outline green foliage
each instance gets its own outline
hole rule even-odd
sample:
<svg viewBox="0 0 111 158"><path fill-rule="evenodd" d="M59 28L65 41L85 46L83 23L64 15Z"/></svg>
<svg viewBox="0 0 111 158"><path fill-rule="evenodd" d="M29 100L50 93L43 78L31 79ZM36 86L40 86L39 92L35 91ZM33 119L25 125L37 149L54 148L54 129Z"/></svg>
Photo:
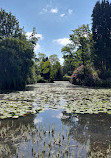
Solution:
<svg viewBox="0 0 111 158"><path fill-rule="evenodd" d="M22 29L19 28L19 22L15 19L17 18L10 13L12 12L8 13L4 11L6 10L1 9L0 14L0 38L11 37L19 37L21 35Z"/></svg>
<svg viewBox="0 0 111 158"><path fill-rule="evenodd" d="M3 89L22 89L24 88L27 81L27 78L30 71L30 68L33 64L32 57L33 59L34 53L29 42L25 40L21 40L16 38L6 38L1 40L0 41L0 88Z"/></svg>
<svg viewBox="0 0 111 158"><path fill-rule="evenodd" d="M71 77L72 76L68 76L66 73L63 77L63 80L66 81L70 81Z"/></svg>
<svg viewBox="0 0 111 158"><path fill-rule="evenodd" d="M63 77L62 72L62 68L60 64L58 56L55 54L54 54L48 57L50 58L48 59L45 54L41 53L39 53L38 56L39 57L37 63L39 71L39 75L42 77L43 77L44 80L48 82L53 82L55 80L62 80L62 75Z"/></svg>
<svg viewBox="0 0 111 158"><path fill-rule="evenodd" d="M35 62L31 68L30 72L29 72L27 80L27 84L30 84L37 83L37 68Z"/></svg>
<svg viewBox="0 0 111 158"><path fill-rule="evenodd" d="M30 41L32 44L33 50L34 48L35 47L38 40L37 36L36 38L37 32L36 34L36 29L37 28L33 27L33 30L29 40L30 40Z"/></svg>
<svg viewBox="0 0 111 158"><path fill-rule="evenodd" d="M35 81L34 77L35 69L33 66L34 60L33 62L34 55L34 51L35 43L37 40L37 38L34 38L35 34L34 29L33 32L33 39L31 36L30 40L27 39L23 30L19 28L19 24L15 16L14 16L10 13L6 13L4 9L3 11L1 8L0 15L0 89L5 90L9 89L8 90L12 89L17 90L24 89L26 84L26 83L30 82L28 81L32 73L33 77L32 77Z"/></svg>
<svg viewBox="0 0 111 158"><path fill-rule="evenodd" d="M38 75L37 78L37 82L40 83L46 83L47 81L42 77L40 76L42 75Z"/></svg>
<svg viewBox="0 0 111 158"><path fill-rule="evenodd" d="M62 72L62 68L59 62L57 60L55 64L51 66L51 69L50 78L54 80L62 80L62 75L63 77Z"/></svg>
<svg viewBox="0 0 111 158"><path fill-rule="evenodd" d="M55 54L49 56L49 60L51 64L51 65L55 65L57 61L58 63L59 61L59 59L57 55Z"/></svg>
<svg viewBox="0 0 111 158"><path fill-rule="evenodd" d="M73 30L73 34L70 35L70 39L73 43L76 49L75 54L75 59L77 56L77 63L79 58L79 62L84 65L84 66L90 62L91 52L91 47L90 49L91 45L90 47L91 43L90 45L91 41L91 33L89 27L89 25L83 25L80 27L78 27L78 29Z"/></svg>
<svg viewBox="0 0 111 158"><path fill-rule="evenodd" d="M61 50L63 54L64 61L63 74L68 73L68 75L71 75L73 71L72 71L75 67L75 66L74 62L75 58L73 50L74 50L73 45L72 43L72 45L70 44L62 48L62 50Z"/></svg>
<svg viewBox="0 0 111 158"><path fill-rule="evenodd" d="M71 83L76 84L90 86L98 86L98 83L100 83L100 78L98 77L98 73L96 71L91 65L89 66L84 66L82 65L80 66L76 69L75 70L72 75L71 78ZM85 69L85 73L84 75L84 71Z"/></svg>
<svg viewBox="0 0 111 158"><path fill-rule="evenodd" d="M51 69L50 78L53 80L62 80L62 68L60 64L58 56L56 54L52 54L54 55L49 56L49 58L51 65Z"/></svg>
<svg viewBox="0 0 111 158"><path fill-rule="evenodd" d="M65 59L63 70L63 74L67 74L70 75L72 74L71 78L71 82L77 84L92 86L106 86L111 85L111 5L108 1L105 0L101 1L97 1L97 2L93 10L92 17L92 22L93 20L92 27L92 35L88 25L83 25L77 29L73 30L73 34L70 35L70 38L71 44L66 45L62 50L64 61ZM78 65L83 65L82 67ZM73 72L71 71L76 70Z"/></svg>
<svg viewBox="0 0 111 158"><path fill-rule="evenodd" d="M68 76L69 75L71 75L74 69L78 67L81 63L82 64L85 66L87 63L87 65L91 63L91 58L92 42L92 37L91 32L88 25L83 25L80 27L78 27L78 29L73 30L73 34L70 35L70 38L71 44L69 44L63 48L62 47L63 57L65 61L64 64L65 69L67 69Z"/></svg>
<svg viewBox="0 0 111 158"><path fill-rule="evenodd" d="M111 4L107 1L103 0L105 1L99 2L101 1L97 1L93 10L92 17L92 21L93 21L92 25L92 29L94 44L94 51L93 55L94 59L94 64L97 69L101 70L102 74L103 73L107 70L110 70L111 68L111 37L110 39L111 35Z"/></svg>
<svg viewBox="0 0 111 158"><path fill-rule="evenodd" d="M40 74L45 80L49 80L50 79L50 75L51 67L50 62L48 58L44 58L46 59L43 59L40 65Z"/></svg>
<svg viewBox="0 0 111 158"><path fill-rule="evenodd" d="M11 117L15 116L15 112L11 112L9 113L13 116Z"/></svg>
<svg viewBox="0 0 111 158"><path fill-rule="evenodd" d="M100 80L97 85L97 86L102 87L106 87L104 88L108 87L106 88L111 88L111 78L104 80Z"/></svg>

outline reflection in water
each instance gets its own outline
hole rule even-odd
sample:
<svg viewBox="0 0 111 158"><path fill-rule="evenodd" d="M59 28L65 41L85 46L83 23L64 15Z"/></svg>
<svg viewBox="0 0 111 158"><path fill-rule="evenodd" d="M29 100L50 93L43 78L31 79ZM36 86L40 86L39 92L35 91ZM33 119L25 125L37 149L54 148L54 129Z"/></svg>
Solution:
<svg viewBox="0 0 111 158"><path fill-rule="evenodd" d="M0 123L0 158L6 158L11 157L11 156L16 154L17 149L19 146L19 144L25 140L25 141L29 141L27 140L30 139L30 132L32 132L34 126L33 122L34 118L34 115L30 115L24 118L22 117L18 119L11 119L1 120Z"/></svg>
<svg viewBox="0 0 111 158"><path fill-rule="evenodd" d="M50 157L54 156L63 157L84 157L82 158L89 157L111 157L110 147L111 143L111 116L106 114L92 115L87 114L85 115L69 114L64 111L60 110L53 110L49 109L36 115L31 115L14 120L12 119L1 120L0 123L0 158L6 158L10 157L14 158L19 157L19 158L26 157L24 158L39 157Z"/></svg>
<svg viewBox="0 0 111 158"><path fill-rule="evenodd" d="M77 99L78 101L84 99L83 97L85 96L84 92L89 89L84 89L77 86L77 87L65 82L58 82L55 84L36 84L35 86L29 85L27 88L27 92L25 91L20 93L5 95L0 95L0 99L4 98L4 101L8 99L13 100L13 98L15 102L25 100L29 103L28 101L32 100L34 108L38 108L39 105L38 113L41 109L45 110L35 115L29 115L25 117L21 117L17 119L12 119L0 120L0 158L20 158L25 157L23 158L56 157L60 157L62 158L67 157L78 158L78 157L82 158L103 157L107 158L111 157L111 152L110 148L111 142L111 115L105 114L90 114L92 115L87 114L81 115L83 114L69 114L61 109L68 109L71 104ZM94 95L95 91L92 90L91 95L89 92L90 98ZM101 98L102 93L100 93L99 98ZM104 98L108 100L108 97ZM21 108L20 111L24 111ZM79 109L79 103L78 106Z"/></svg>
<svg viewBox="0 0 111 158"><path fill-rule="evenodd" d="M83 114L78 115L72 114L67 114L65 111L64 114L66 117L67 115L70 116L65 119L62 119L63 124L64 124L70 127L70 129L69 133L71 137L82 145L82 144L86 144L87 154L88 157L95 157L99 156L104 157L111 157L111 153L110 149L111 143L111 116L106 114L93 114L91 115L87 114L81 115Z"/></svg>

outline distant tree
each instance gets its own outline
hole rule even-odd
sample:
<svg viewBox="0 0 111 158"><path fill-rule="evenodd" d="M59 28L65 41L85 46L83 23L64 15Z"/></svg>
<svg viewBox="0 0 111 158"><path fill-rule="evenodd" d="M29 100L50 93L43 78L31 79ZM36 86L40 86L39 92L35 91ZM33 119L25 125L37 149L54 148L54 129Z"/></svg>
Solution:
<svg viewBox="0 0 111 158"><path fill-rule="evenodd" d="M50 76L51 66L49 59L46 57L45 59L44 57L40 65L40 75L46 80L50 80Z"/></svg>
<svg viewBox="0 0 111 158"><path fill-rule="evenodd" d="M39 52L38 55L39 62L40 61L41 61L44 59L42 58L46 58L46 54L42 53Z"/></svg>
<svg viewBox="0 0 111 158"><path fill-rule="evenodd" d="M51 65L57 64L55 63L60 61L59 60L58 56L55 54L51 55L50 54L49 58Z"/></svg>
<svg viewBox="0 0 111 158"><path fill-rule="evenodd" d="M33 29L31 36L30 35L29 39L32 44L33 50L35 47L37 43L38 39L39 38L35 35L37 35L36 30L36 28L34 26Z"/></svg>
<svg viewBox="0 0 111 158"><path fill-rule="evenodd" d="M42 60L46 58L46 54L42 53L39 52L36 58L36 62L38 67L39 67L42 61Z"/></svg>
<svg viewBox="0 0 111 158"><path fill-rule="evenodd" d="M59 80L58 81L63 79L63 74L62 67L60 63L60 62L57 61L55 65L56 69L55 80Z"/></svg>
<svg viewBox="0 0 111 158"><path fill-rule="evenodd" d="M74 56L74 52L75 46L72 44L68 44L67 46L63 47L61 51L62 51L64 60L63 72L64 76L67 72L68 75L71 75L75 67L74 61L75 57Z"/></svg>
<svg viewBox="0 0 111 158"><path fill-rule="evenodd" d="M94 55L93 53L94 59L94 63L96 68L101 70L103 72L109 69L111 69L111 5L108 0L102 0L102 2L98 1L97 2L94 7L92 15L92 31L94 43Z"/></svg>
<svg viewBox="0 0 111 158"><path fill-rule="evenodd" d="M54 80L62 80L63 75L62 71L62 67L59 61L56 61L56 63L52 65L51 64L51 69L50 78Z"/></svg>

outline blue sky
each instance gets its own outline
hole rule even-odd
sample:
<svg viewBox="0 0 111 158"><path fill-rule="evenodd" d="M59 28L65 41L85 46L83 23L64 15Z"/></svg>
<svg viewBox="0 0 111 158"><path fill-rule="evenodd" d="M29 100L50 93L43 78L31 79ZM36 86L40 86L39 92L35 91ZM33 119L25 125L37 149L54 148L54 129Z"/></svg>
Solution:
<svg viewBox="0 0 111 158"><path fill-rule="evenodd" d="M53 54L57 54L59 58L62 58L61 48L70 41L67 39L69 38L69 34L71 34L73 30L77 28L83 24L90 24L90 27L92 22L91 20L91 16L93 8L97 0L0 0L0 7L8 12L10 12L10 10L13 15L15 15L19 22L21 27L22 27L24 26L24 30L30 34L31 30L32 31L33 27L36 27L37 32L41 38L39 39L38 44L36 48L36 54L39 52L44 53L48 56Z"/></svg>

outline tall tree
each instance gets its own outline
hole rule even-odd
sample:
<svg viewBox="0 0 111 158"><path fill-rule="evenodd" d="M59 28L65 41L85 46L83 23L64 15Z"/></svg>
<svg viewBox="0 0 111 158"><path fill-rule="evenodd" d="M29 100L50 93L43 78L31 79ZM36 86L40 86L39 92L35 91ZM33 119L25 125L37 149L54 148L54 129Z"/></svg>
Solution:
<svg viewBox="0 0 111 158"><path fill-rule="evenodd" d="M66 74L71 75L75 67L75 65L74 61L75 57L74 53L75 47L73 44L69 44L67 45L64 47L63 47L61 51L62 51L64 60L64 70L67 70L65 71L64 72L64 73L68 73Z"/></svg>
<svg viewBox="0 0 111 158"><path fill-rule="evenodd" d="M45 59L44 57L40 65L40 75L46 80L50 80L50 77L51 65L49 60L47 56Z"/></svg>
<svg viewBox="0 0 111 158"><path fill-rule="evenodd" d="M79 57L81 61L84 66L88 63L88 61L90 58L91 53L90 51L91 33L89 27L89 25L83 25L80 27L78 27L78 29L73 30L73 34L70 35L70 40L73 41L74 44L76 49L77 49L76 53L76 57L77 56Z"/></svg>
<svg viewBox="0 0 111 158"><path fill-rule="evenodd" d="M57 63L55 62L59 62L59 58L58 58L57 54L52 54L54 55L50 55L49 58L51 65L53 65Z"/></svg>
<svg viewBox="0 0 111 158"><path fill-rule="evenodd" d="M23 30L19 28L19 22L17 21L15 16L13 16L11 12L9 13L5 12L5 10L1 9L0 14L0 38L11 37L15 37L20 35L22 31Z"/></svg>
<svg viewBox="0 0 111 158"><path fill-rule="evenodd" d="M65 60L65 65L68 65L70 71L79 66L79 64L83 64L85 66L90 62L91 54L91 32L89 28L89 25L83 25L80 27L78 27L78 29L73 30L73 34L70 34L70 38L71 44L68 45L63 48L62 47L63 56Z"/></svg>
<svg viewBox="0 0 111 158"><path fill-rule="evenodd" d="M22 29L20 29L18 21L17 21L15 16L14 16L10 13L8 13L1 9L0 14L0 57L0 89L16 89L16 90L24 88L27 82L28 74L29 76L32 66L33 66L34 50L35 43L34 44L32 41L28 40L24 33ZM33 40L35 42L35 39Z"/></svg>
<svg viewBox="0 0 111 158"><path fill-rule="evenodd" d="M32 58L34 57L34 53L31 45L30 42L29 42L25 40L21 40L17 38L7 38L0 40L0 89L22 89L25 87L27 80L28 75L30 71L31 66L33 65L33 61Z"/></svg>
<svg viewBox="0 0 111 158"><path fill-rule="evenodd" d="M92 29L94 44L94 61L96 68L100 69L103 72L111 68L111 4L108 2L110 1L102 0L102 2L98 1L95 5L94 10L93 8L92 19Z"/></svg>
<svg viewBox="0 0 111 158"><path fill-rule="evenodd" d="M59 59L57 55L56 54L52 54L54 55L49 56L49 58L51 65L51 69L50 78L53 80L62 80L62 75L63 77L62 71L62 67L59 61Z"/></svg>

